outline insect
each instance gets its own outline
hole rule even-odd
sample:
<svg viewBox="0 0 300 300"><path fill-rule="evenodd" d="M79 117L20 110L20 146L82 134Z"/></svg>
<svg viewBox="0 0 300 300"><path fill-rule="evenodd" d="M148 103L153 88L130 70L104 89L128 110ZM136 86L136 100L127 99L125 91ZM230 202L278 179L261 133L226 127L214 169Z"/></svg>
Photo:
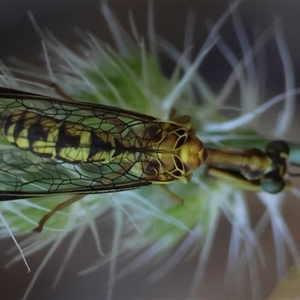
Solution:
<svg viewBox="0 0 300 300"><path fill-rule="evenodd" d="M153 184L167 184L175 182L185 183L189 181L194 171L206 163L208 174L228 181L242 189L253 191L265 191L269 193L277 193L283 190L288 183L285 178L289 148L284 141L274 141L269 143L264 151L257 149L247 149L241 152L208 148L195 135L187 116L179 117L171 121L162 121L150 116L114 107L63 100L7 88L0 87L0 133L2 137L2 145L0 151L0 201L28 198L52 194L75 194L72 198L58 205L41 219L35 231L41 231L46 221L57 211L80 199L83 195L97 193L107 193L134 189Z"/></svg>

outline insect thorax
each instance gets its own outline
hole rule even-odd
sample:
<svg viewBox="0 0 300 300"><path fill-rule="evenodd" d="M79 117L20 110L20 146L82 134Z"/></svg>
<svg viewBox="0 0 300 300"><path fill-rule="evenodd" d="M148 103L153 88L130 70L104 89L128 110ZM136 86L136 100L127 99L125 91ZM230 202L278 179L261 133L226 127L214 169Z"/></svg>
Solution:
<svg viewBox="0 0 300 300"><path fill-rule="evenodd" d="M170 121L158 121L152 123L146 128L144 141L149 141L151 149L144 153L144 159L140 166L143 170L143 177L156 183L167 183L175 181L187 182L191 178L192 174L206 159L207 153L202 143L195 135L189 122L183 124Z"/></svg>

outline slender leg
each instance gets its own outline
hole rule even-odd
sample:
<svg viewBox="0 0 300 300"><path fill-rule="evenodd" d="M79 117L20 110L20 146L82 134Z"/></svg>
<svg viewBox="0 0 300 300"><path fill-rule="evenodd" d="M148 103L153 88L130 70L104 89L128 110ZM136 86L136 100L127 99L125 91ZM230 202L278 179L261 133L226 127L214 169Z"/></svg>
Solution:
<svg viewBox="0 0 300 300"><path fill-rule="evenodd" d="M171 200L175 203L179 205L183 205L184 204L184 200L180 197L168 189L168 187L164 185L159 185L160 188L163 189L164 192L169 196L170 196Z"/></svg>
<svg viewBox="0 0 300 300"><path fill-rule="evenodd" d="M244 177L239 173L236 173L210 166L208 166L206 170L207 174L208 174L216 178L220 179L234 187L241 190L245 190L254 192L258 192L263 191L260 180L249 180Z"/></svg>
<svg viewBox="0 0 300 300"><path fill-rule="evenodd" d="M81 199L84 195L76 195L71 198L59 204L53 209L42 217L38 225L33 231L37 232L41 232L42 231L45 224L55 213L65 208L75 202Z"/></svg>
<svg viewBox="0 0 300 300"><path fill-rule="evenodd" d="M63 91L56 83L53 83L50 85L53 89L54 87L55 92L65 100L65 101L70 102L75 102L72 98Z"/></svg>

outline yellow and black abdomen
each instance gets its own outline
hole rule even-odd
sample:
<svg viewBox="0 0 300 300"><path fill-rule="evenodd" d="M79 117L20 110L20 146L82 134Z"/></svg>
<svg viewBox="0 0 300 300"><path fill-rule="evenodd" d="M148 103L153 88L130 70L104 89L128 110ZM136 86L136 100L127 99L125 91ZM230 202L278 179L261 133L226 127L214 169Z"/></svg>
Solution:
<svg viewBox="0 0 300 300"><path fill-rule="evenodd" d="M19 110L14 111L1 116L1 133L10 143L24 150L26 150L43 157L49 157L73 163L97 161L103 163L107 163L120 155L124 146L110 133L81 124L69 121L57 119L53 117L45 116L39 114L31 111Z"/></svg>

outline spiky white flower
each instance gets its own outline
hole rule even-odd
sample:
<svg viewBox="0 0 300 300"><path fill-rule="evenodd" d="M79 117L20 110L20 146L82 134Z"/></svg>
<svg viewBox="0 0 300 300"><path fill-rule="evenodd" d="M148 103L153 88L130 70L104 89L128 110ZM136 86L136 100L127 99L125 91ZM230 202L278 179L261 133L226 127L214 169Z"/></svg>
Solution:
<svg viewBox="0 0 300 300"><path fill-rule="evenodd" d="M155 34L153 19L149 31L149 48L138 34L138 30L133 26L133 39L124 30L106 3L102 3L102 10L115 41L115 48L110 47L91 34L84 34L82 50L77 54L51 35L41 31L33 20L35 27L43 39L46 62L49 71L47 75L41 70L26 71L12 68L14 74L29 76L39 73L39 79L57 83L70 96L81 101L111 105L142 112L165 120L174 111L190 115L197 135L206 143L224 147L240 149L251 146L261 147L265 140L255 133L254 121L271 107L280 102L284 103L284 110L273 135L283 135L290 126L289 121L292 117L294 98L300 89L295 89L290 59L279 23L263 32L251 46L237 11L238 2L234 2L216 23L211 26L207 39L193 61L188 55L177 50ZM108 298L112 298L114 282L145 266L155 264L155 270L147 276L148 282L158 281L169 273L179 262L190 254L197 253L198 258L194 276L190 286L189 296L194 297L205 271L220 216L225 215L232 225L232 233L229 250L228 271L232 277L235 273L237 282L241 279L238 274L248 269L254 297L259 297L258 265L265 259L258 240L268 223L272 223L278 260L278 276L285 270L284 258L281 259L284 243L295 260L299 259L299 253L293 242L280 211L280 206L284 193L275 196L262 193L257 196L266 207L266 212L254 229L251 223L245 194L221 182L205 176L204 168L199 168L188 185L175 185L166 190L158 186L136 191L129 191L116 194L87 196L51 218L43 232L30 237L21 244L22 253L27 257L46 247L50 247L40 266L35 272L31 283L24 297L28 296L38 277L62 242L72 230L73 235L55 280L56 284L68 263L72 263L72 255L85 233L90 229L95 241L95 247L99 253L99 260L91 262L92 266L85 269L81 274L89 273L106 264L110 265L108 289ZM39 219L56 204L67 199L67 194L58 197L46 197L40 201L28 200L1 203L1 237L18 236L34 228ZM260 105L263 80L258 72L261 51L274 35L282 59L287 89ZM233 70L217 96L198 72L200 66L212 49L217 47ZM1 85L47 94L51 93L47 87L14 76L3 66L1 80ZM228 18L232 18L243 53L242 60L238 58L219 32ZM102 237L97 228L96 220L108 217L114 220L111 250L103 250L101 244ZM166 53L175 61L176 67L170 79L164 76L160 68L157 49ZM228 121L220 112L224 108L233 108L226 104L238 90L239 116ZM119 260L128 262L122 269L116 268ZM185 200L184 205L173 204L177 197ZM20 261L24 257L16 256L8 265ZM197 103L199 96L204 100L202 106Z"/></svg>

